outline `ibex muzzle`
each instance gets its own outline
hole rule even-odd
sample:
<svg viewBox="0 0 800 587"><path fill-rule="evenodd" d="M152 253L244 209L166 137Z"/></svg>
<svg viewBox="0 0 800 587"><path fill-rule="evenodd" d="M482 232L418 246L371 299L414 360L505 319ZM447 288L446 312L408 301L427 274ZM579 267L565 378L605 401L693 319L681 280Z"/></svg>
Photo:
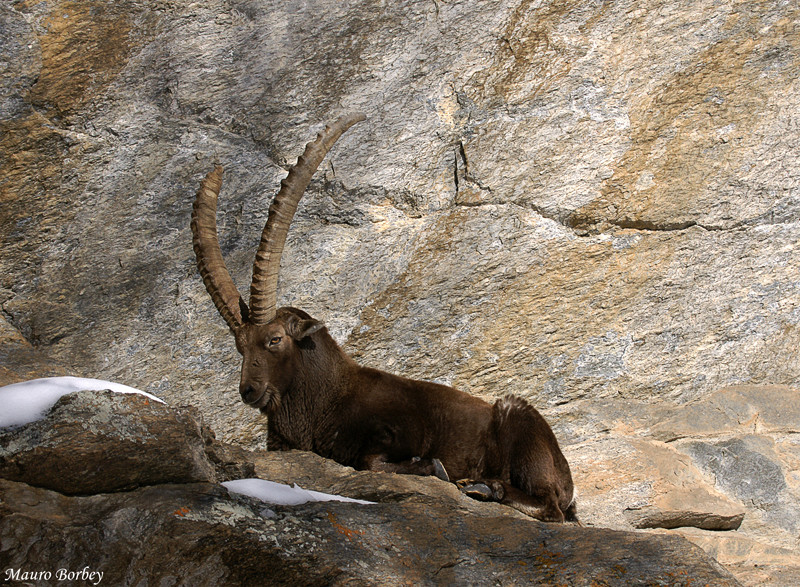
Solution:
<svg viewBox="0 0 800 587"><path fill-rule="evenodd" d="M223 169L217 167L205 177L197 194L192 217L193 242L201 277L216 307L232 331L243 360L239 392L244 402L268 414L268 448L274 450L305 449L354 468L454 478L462 491L474 497L502 502L545 521L576 520L571 473L553 432L542 416L524 400L509 396L492 405L453 388L424 381L416 381L356 364L335 342L323 324L301 310L289 307L276 308L278 271L289 226L312 175L339 136L365 116L355 113L337 120L310 143L287 176L272 204L255 259L249 306L238 292L222 259L216 228L216 210Z"/></svg>

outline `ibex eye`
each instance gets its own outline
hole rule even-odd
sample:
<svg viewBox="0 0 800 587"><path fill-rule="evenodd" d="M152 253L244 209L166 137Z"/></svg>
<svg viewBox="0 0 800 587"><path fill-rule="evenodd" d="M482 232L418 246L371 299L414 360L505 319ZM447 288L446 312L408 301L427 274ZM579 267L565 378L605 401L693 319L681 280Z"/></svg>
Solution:
<svg viewBox="0 0 800 587"><path fill-rule="evenodd" d="M276 337L272 337L269 342L269 346L273 346L278 344L281 342L282 338L277 336Z"/></svg>

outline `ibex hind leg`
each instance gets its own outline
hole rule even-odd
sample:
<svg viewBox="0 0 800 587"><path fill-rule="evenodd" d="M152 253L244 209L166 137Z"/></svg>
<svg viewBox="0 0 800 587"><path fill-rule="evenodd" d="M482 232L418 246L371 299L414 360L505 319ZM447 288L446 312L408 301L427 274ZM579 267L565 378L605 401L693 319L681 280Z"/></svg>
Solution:
<svg viewBox="0 0 800 587"><path fill-rule="evenodd" d="M567 522L573 522L582 527L582 525L577 515L577 511L576 502L573 500L569 506L564 512L565 520Z"/></svg>
<svg viewBox="0 0 800 587"><path fill-rule="evenodd" d="M564 522L567 517L574 518L573 495L573 485L568 464L549 425L539 412L524 400L514 396L506 396L495 403L492 409L491 434L498 461L495 471L486 476L498 478L492 487L498 501L540 520L556 522Z"/></svg>
<svg viewBox="0 0 800 587"><path fill-rule="evenodd" d="M554 490L540 500L533 498L523 491L511 485L507 485L505 498L501 502L525 514L542 521L563 523L566 518L559 506L557 497Z"/></svg>
<svg viewBox="0 0 800 587"><path fill-rule="evenodd" d="M465 495L481 501L494 501L513 508L535 519L550 522L563 522L567 520L572 521L559 509L557 497L554 492L540 500L532 497L523 491L501 480L496 479L480 480L463 479L455 483Z"/></svg>

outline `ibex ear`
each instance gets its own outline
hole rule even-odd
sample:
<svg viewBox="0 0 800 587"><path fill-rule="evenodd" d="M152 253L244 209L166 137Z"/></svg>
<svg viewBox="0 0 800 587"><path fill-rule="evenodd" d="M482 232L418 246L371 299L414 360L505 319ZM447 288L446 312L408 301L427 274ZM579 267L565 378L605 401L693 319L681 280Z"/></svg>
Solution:
<svg viewBox="0 0 800 587"><path fill-rule="evenodd" d="M318 320L312 319L299 319L294 320L289 324L288 333L295 341L301 341L324 327L324 323Z"/></svg>

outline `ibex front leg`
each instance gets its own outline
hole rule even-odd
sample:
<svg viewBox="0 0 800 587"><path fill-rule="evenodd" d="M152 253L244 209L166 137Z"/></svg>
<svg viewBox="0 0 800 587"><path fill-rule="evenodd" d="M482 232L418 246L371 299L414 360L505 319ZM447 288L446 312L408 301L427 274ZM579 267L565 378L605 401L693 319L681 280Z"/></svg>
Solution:
<svg viewBox="0 0 800 587"><path fill-rule="evenodd" d="M439 459L423 459L419 457L397 462L390 462L385 454L376 454L366 456L363 463L365 469L374 471L416 475L421 476L435 476L446 481L451 481L447 472Z"/></svg>

